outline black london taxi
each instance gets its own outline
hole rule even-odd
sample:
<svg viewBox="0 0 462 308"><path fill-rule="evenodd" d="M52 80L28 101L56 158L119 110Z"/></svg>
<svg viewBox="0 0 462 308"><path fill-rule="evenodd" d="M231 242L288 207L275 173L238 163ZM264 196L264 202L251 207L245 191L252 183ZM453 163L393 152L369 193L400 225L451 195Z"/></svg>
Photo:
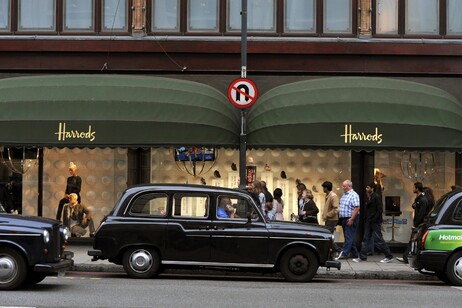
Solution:
<svg viewBox="0 0 462 308"><path fill-rule="evenodd" d="M9 214L7 214L0 205L0 290L12 290L24 285L31 285L39 283L48 275L59 272L63 272L69 269L73 266L73 253L69 251L64 251L67 239L70 235L69 230L58 221L50 219Z"/></svg>
<svg viewBox="0 0 462 308"><path fill-rule="evenodd" d="M427 217L423 224L418 227L414 234L408 259L411 266L423 274L431 274L435 275L444 282L453 285L462 286L462 190L455 190L444 195L437 201L433 210Z"/></svg>
<svg viewBox="0 0 462 308"><path fill-rule="evenodd" d="M199 185L150 184L134 186L126 190L108 216L103 219L95 234L93 249L88 251L93 260L108 260L113 263L122 265L129 276L135 278L151 278L165 268L178 267L211 268L230 268L237 270L280 271L287 281L305 282L312 279L320 266L340 269L341 263L333 260L333 235L324 227L302 223L275 221L268 221L247 191Z"/></svg>

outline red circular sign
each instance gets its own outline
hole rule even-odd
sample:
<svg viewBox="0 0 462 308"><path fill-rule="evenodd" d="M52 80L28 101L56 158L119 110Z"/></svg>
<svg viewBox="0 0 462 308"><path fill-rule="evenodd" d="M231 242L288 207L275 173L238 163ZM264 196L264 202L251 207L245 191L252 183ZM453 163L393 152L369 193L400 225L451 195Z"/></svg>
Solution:
<svg viewBox="0 0 462 308"><path fill-rule="evenodd" d="M233 81L230 85L228 91L228 97L231 103L235 106L242 109L247 108L254 104L256 100L258 95L258 91L256 86L254 82L248 79L244 78L240 78Z"/></svg>

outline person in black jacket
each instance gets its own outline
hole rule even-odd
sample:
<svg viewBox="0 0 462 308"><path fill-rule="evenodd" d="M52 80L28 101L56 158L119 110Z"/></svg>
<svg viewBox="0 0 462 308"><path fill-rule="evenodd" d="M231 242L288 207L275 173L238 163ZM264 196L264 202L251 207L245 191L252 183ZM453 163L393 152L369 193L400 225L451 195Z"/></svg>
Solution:
<svg viewBox="0 0 462 308"><path fill-rule="evenodd" d="M381 225L383 221L382 215L383 213L383 206L380 195L376 191L377 187L375 183L371 183L366 187L366 191L368 195L368 199L366 203L365 210L365 216L364 233L360 255L361 261L367 261L367 256L369 243L374 235L375 244L384 254L386 257L379 262L383 263L388 263L393 260L393 255L392 255L388 246L384 240L381 230Z"/></svg>
<svg viewBox="0 0 462 308"><path fill-rule="evenodd" d="M425 217L428 211L427 210L429 206L429 203L427 197L424 192L424 188L422 183L421 182L417 182L415 183L414 184L414 193L417 194L417 195L412 206L414 210L413 229L417 228L421 223L423 223Z"/></svg>
<svg viewBox="0 0 462 308"><path fill-rule="evenodd" d="M313 195L311 191L307 189L303 189L301 197L303 201L303 207L300 213L299 221L310 223L319 224L318 222L317 215L319 212L319 210L316 204L313 199Z"/></svg>
<svg viewBox="0 0 462 308"><path fill-rule="evenodd" d="M414 231L424 220L428 212L429 202L424 192L424 185L420 182L415 182L413 192L417 195L412 206L414 210L414 214L413 225L411 231L410 240L408 246L403 254L403 258L399 257L395 259L401 262L408 263L407 256L409 252L411 243L413 237Z"/></svg>

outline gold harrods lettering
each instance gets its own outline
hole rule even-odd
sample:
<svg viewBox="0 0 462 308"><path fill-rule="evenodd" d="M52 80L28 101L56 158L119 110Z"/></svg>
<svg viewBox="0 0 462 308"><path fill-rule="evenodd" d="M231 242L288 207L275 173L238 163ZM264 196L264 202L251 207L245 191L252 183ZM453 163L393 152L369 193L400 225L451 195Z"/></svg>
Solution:
<svg viewBox="0 0 462 308"><path fill-rule="evenodd" d="M88 126L88 131L70 130L66 130L66 123L64 122L60 122L59 124L59 128L58 132L53 133L58 136L58 141L64 141L67 139L87 139L91 142L95 140L96 136L96 132L92 130L91 125Z"/></svg>
<svg viewBox="0 0 462 308"><path fill-rule="evenodd" d="M378 129L376 126L375 131L373 134L362 132L353 132L351 124L345 124L345 133L340 137L344 137L344 142L347 143L352 143L355 141L373 141L377 143L377 144L381 144L383 140L382 141L383 134L380 134Z"/></svg>

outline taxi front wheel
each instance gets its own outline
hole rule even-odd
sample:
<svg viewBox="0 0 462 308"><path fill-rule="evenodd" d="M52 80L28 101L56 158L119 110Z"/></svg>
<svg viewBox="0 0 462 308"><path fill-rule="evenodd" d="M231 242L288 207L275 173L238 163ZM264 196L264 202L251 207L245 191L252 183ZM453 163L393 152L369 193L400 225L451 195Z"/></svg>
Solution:
<svg viewBox="0 0 462 308"><path fill-rule="evenodd" d="M27 274L27 270L25 261L23 257L20 253L13 249L6 247L0 247L0 290L10 290L14 289L18 287L23 283L25 279Z"/></svg>
<svg viewBox="0 0 462 308"><path fill-rule="evenodd" d="M158 273L160 263L160 259L158 253L152 248L147 248L138 247L127 250L124 254L123 261L123 265L124 269L129 276L133 278L140 278L144 279L152 277Z"/></svg>
<svg viewBox="0 0 462 308"><path fill-rule="evenodd" d="M289 281L294 282L307 282L312 280L317 271L319 266L317 258L313 252L305 248L298 247L289 249L285 252L281 258L279 267L282 275Z"/></svg>
<svg viewBox="0 0 462 308"><path fill-rule="evenodd" d="M452 284L458 286L462 286L462 251L459 251L452 255L448 261L446 269L446 273L449 280Z"/></svg>

